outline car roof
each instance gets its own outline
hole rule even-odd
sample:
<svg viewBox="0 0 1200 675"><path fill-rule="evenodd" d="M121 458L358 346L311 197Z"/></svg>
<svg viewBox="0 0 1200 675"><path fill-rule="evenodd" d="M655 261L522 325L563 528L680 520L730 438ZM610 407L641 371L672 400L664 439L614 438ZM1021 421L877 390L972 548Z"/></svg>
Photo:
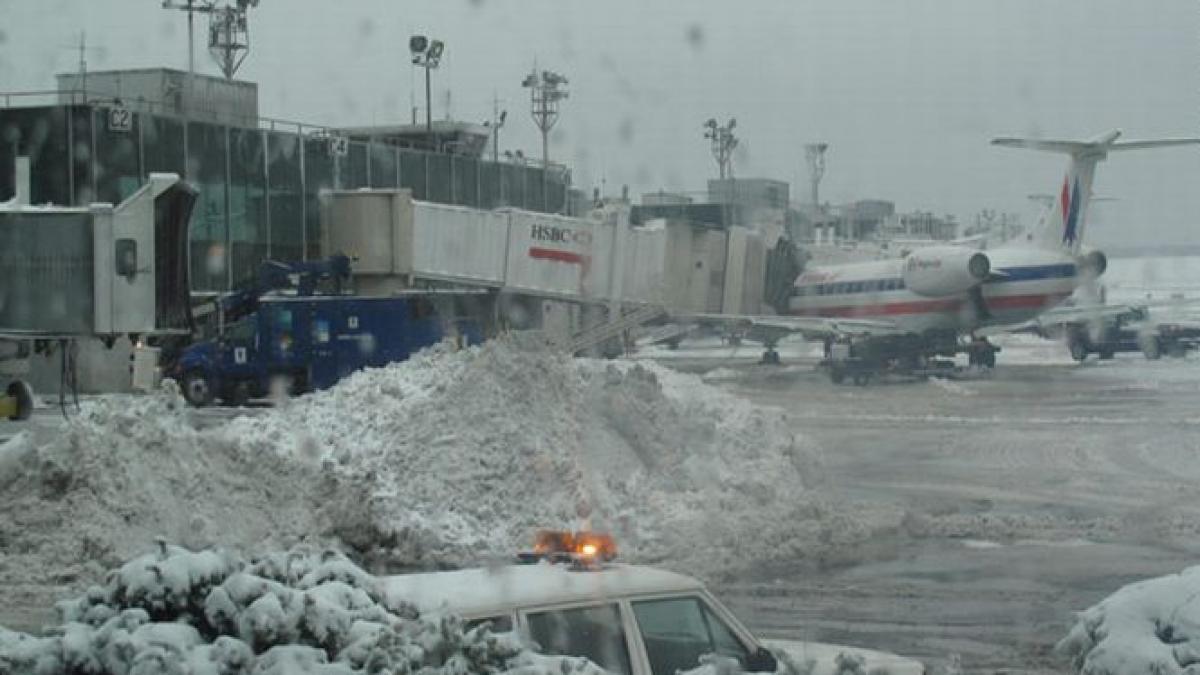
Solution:
<svg viewBox="0 0 1200 675"><path fill-rule="evenodd" d="M639 595L702 591L704 585L694 578L660 569L630 565L607 565L600 569L579 570L567 565L542 562L535 564L498 566L451 571L390 576L380 579L383 594L389 602L408 601L425 613L453 613L470 617L504 613L517 609L557 604L569 604Z"/></svg>

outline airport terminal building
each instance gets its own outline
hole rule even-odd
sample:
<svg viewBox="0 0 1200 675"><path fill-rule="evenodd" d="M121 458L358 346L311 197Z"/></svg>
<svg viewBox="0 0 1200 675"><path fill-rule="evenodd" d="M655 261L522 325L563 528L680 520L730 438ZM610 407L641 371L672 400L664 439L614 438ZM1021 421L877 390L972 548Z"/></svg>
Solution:
<svg viewBox="0 0 1200 675"><path fill-rule="evenodd" d="M408 188L419 200L489 209L504 206L549 213L572 213L574 203L569 172L561 168L483 160L489 129L481 125L439 121L431 129L418 125L340 129L264 118L258 114L256 84L160 68L59 75L56 91L0 94L0 202L12 198L17 190L15 160L21 156L30 158L29 203L78 206L96 202L118 203L144 183L150 172L178 172L200 192L190 226L192 289L200 291L225 291L253 273L262 259L295 260L318 256L321 238L321 190L369 188Z"/></svg>

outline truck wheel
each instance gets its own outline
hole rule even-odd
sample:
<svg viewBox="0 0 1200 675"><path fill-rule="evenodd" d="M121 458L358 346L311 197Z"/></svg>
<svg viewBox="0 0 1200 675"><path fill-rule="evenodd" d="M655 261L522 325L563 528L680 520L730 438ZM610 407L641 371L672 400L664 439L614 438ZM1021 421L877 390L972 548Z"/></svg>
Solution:
<svg viewBox="0 0 1200 675"><path fill-rule="evenodd" d="M195 370L184 373L182 389L184 397L192 406L203 407L211 404L213 399L213 393L211 385L203 372Z"/></svg>
<svg viewBox="0 0 1200 675"><path fill-rule="evenodd" d="M994 369L996 365L996 351L989 349L981 354L981 364L988 369Z"/></svg>
<svg viewBox="0 0 1200 675"><path fill-rule="evenodd" d="M1099 360L1109 360L1113 359L1115 354L1113 350L1109 349L1104 349L1099 352Z"/></svg>
<svg viewBox="0 0 1200 675"><path fill-rule="evenodd" d="M840 384L844 381L845 375L843 371L840 368L834 367L830 369L830 379L833 384Z"/></svg>
<svg viewBox="0 0 1200 675"><path fill-rule="evenodd" d="M1082 363L1086 360L1089 352L1081 340L1076 339L1070 341L1069 345L1068 345L1071 357L1078 362Z"/></svg>
<svg viewBox="0 0 1200 675"><path fill-rule="evenodd" d="M1182 342L1172 341L1167 347L1167 355L1173 358L1185 358L1187 353L1187 348Z"/></svg>
<svg viewBox="0 0 1200 675"><path fill-rule="evenodd" d="M1158 338L1151 336L1146 336L1139 339L1139 345L1144 355L1147 360L1157 360L1161 358L1162 354L1162 348Z"/></svg>
<svg viewBox="0 0 1200 675"><path fill-rule="evenodd" d="M229 395L225 399L225 404L236 407L244 407L248 402L250 398L250 384L244 381L234 384L229 390Z"/></svg>
<svg viewBox="0 0 1200 675"><path fill-rule="evenodd" d="M34 406L34 399L31 387L25 381L17 380L12 382L7 386L6 395L12 400L11 415L8 419L15 421L19 421L28 419L32 413Z"/></svg>

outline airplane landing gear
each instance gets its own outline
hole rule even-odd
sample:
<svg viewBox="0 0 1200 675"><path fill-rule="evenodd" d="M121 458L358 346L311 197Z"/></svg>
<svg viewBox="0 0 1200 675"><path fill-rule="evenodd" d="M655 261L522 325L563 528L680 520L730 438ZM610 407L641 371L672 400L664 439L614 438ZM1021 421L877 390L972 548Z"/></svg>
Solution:
<svg viewBox="0 0 1200 675"><path fill-rule="evenodd" d="M967 351L968 355L968 363L972 366L978 366L989 369L995 368L996 362L996 352L1000 351L985 338L972 339Z"/></svg>
<svg viewBox="0 0 1200 675"><path fill-rule="evenodd" d="M780 365L781 361L779 353L773 348L768 348L763 354L759 363L763 365Z"/></svg>

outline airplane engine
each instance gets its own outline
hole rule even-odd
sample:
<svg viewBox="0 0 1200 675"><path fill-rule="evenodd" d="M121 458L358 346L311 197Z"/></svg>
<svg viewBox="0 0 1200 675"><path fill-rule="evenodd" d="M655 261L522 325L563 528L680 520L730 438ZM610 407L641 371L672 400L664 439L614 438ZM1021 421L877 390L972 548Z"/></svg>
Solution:
<svg viewBox="0 0 1200 675"><path fill-rule="evenodd" d="M912 292L929 297L942 297L967 292L987 279L990 273L990 261L987 255L979 251L955 246L942 246L922 249L907 255L902 276L906 286Z"/></svg>
<svg viewBox="0 0 1200 675"><path fill-rule="evenodd" d="M1094 278L1101 276L1105 271L1107 267L1107 258L1105 254L1098 250L1091 250L1079 257L1077 265L1080 274L1087 277Z"/></svg>

